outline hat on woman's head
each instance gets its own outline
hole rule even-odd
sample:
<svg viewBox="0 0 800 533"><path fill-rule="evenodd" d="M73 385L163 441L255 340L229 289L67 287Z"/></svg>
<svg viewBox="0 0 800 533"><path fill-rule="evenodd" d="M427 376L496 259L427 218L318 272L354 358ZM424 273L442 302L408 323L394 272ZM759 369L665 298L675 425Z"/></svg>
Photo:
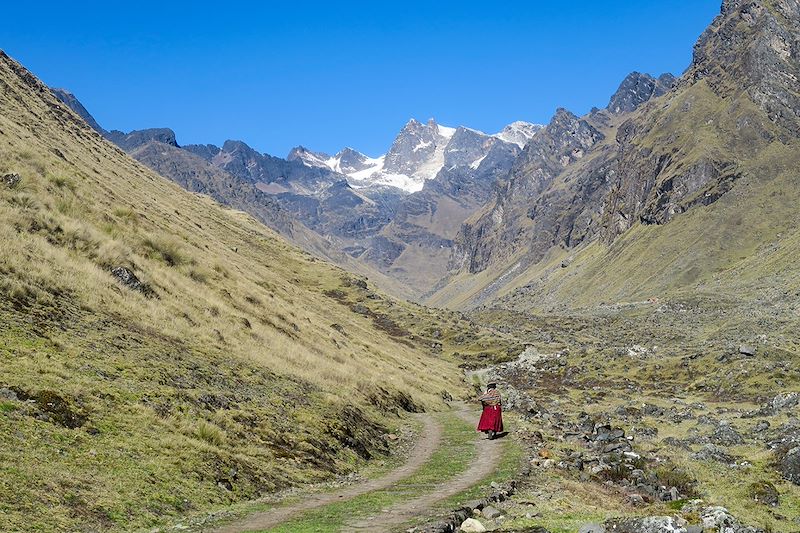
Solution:
<svg viewBox="0 0 800 533"><path fill-rule="evenodd" d="M487 385L488 390L489 389L495 389L497 387L497 383L493 382L492 382Z"/></svg>

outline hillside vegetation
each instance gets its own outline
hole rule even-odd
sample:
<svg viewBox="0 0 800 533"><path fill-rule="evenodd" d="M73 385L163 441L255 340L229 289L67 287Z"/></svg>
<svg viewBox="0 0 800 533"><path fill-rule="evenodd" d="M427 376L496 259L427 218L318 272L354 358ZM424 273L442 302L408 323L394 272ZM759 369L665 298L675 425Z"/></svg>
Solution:
<svg viewBox="0 0 800 533"><path fill-rule="evenodd" d="M352 470L363 461L389 451L385 435L399 412L443 408L445 396L462 394L453 351L489 356L483 349L491 332L474 327L459 315L401 304L372 291L367 283L290 246L247 214L223 208L207 197L188 193L142 166L102 138L62 104L33 75L0 52L0 369L0 460L5 465L0 484L0 531L135 529L170 522L171 518ZM491 348L512 349L511 341Z"/></svg>

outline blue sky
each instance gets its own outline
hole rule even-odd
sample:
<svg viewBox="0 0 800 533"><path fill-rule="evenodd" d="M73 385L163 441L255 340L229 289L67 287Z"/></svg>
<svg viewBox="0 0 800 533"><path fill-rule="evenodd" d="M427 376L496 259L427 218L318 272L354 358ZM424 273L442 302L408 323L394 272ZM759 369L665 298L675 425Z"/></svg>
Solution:
<svg viewBox="0 0 800 533"><path fill-rule="evenodd" d="M411 117L494 132L515 119L546 123L558 106L583 114L593 106L603 107L625 74L635 70L657 74L668 71L678 74L688 66L694 41L719 11L720 0L544 1L473 2L469 0L416 2L153 2L146 0L134 3L84 2L14 2L4 6L1 47L51 86L70 88L105 128L125 130L164 126L175 129L179 143L220 143L230 138L243 140L259 150L283 157L295 145L332 153L347 145L374 156L385 151L402 125Z"/></svg>

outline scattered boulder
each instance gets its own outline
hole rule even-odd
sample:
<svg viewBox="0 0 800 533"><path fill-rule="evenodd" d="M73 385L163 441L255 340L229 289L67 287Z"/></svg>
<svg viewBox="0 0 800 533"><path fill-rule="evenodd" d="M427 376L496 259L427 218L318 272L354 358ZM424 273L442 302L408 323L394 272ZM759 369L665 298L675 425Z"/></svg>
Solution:
<svg viewBox="0 0 800 533"><path fill-rule="evenodd" d="M466 533L483 533L487 531L483 524L477 520L472 518L468 518L463 521L459 528L461 532Z"/></svg>
<svg viewBox="0 0 800 533"><path fill-rule="evenodd" d="M729 454L720 447L713 444L707 444L699 451L693 454L692 458L699 461L711 461L726 464L733 464L737 462L736 458Z"/></svg>
<svg viewBox="0 0 800 533"><path fill-rule="evenodd" d="M362 315L369 315L370 313L370 309L366 306L362 304L358 303L353 305L352 304L351 309L354 313Z"/></svg>
<svg viewBox="0 0 800 533"><path fill-rule="evenodd" d="M800 404L800 393L794 392L786 393L779 394L772 399L769 405L772 409L773 412L776 412L796 407Z"/></svg>
<svg viewBox="0 0 800 533"><path fill-rule="evenodd" d="M487 506L482 509L483 516L489 519L494 519L503 515L499 510L492 506Z"/></svg>
<svg viewBox="0 0 800 533"><path fill-rule="evenodd" d="M8 173L0 177L0 181L8 188L13 189L20 183L22 179L20 175L15 173Z"/></svg>
<svg viewBox="0 0 800 533"><path fill-rule="evenodd" d="M746 356L750 356L751 357L756 355L756 351L757 351L755 347L748 345L741 345L739 348L739 353Z"/></svg>
<svg viewBox="0 0 800 533"><path fill-rule="evenodd" d="M127 288L141 293L147 297L155 297L156 295L155 291L147 284L140 281L138 277L129 268L122 266L112 268L111 275Z"/></svg>
<svg viewBox="0 0 800 533"><path fill-rule="evenodd" d="M727 422L722 421L711 434L710 439L712 443L724 446L729 446L740 445L744 443L744 438Z"/></svg>
<svg viewBox="0 0 800 533"><path fill-rule="evenodd" d="M800 445L789 450L784 453L779 453L778 467L783 477L796 485L800 485Z"/></svg>
<svg viewBox="0 0 800 533"><path fill-rule="evenodd" d="M7 388L0 388L0 400L12 401L16 401L19 399L17 395L14 391Z"/></svg>
<svg viewBox="0 0 800 533"><path fill-rule="evenodd" d="M56 424L69 429L74 429L82 427L88 420L86 415L76 410L71 406L69 401L54 391L48 390L44 390L33 393L25 391L21 389L12 387L11 390L20 400L32 402L36 407L39 413L36 417L40 420Z"/></svg>
<svg viewBox="0 0 800 533"><path fill-rule="evenodd" d="M605 530L617 533L686 533L686 521L680 518L661 516L653 516L655 517L614 519L605 522Z"/></svg>
<svg viewBox="0 0 800 533"><path fill-rule="evenodd" d="M754 433L761 433L765 431L770 428L770 424L769 422L765 420L760 420L753 429Z"/></svg>
<svg viewBox="0 0 800 533"><path fill-rule="evenodd" d="M703 523L703 527L707 530L714 531L730 532L739 531L740 524L736 518L727 511L724 507L715 506L702 509L700 515Z"/></svg>
<svg viewBox="0 0 800 533"><path fill-rule="evenodd" d="M580 527L578 533L606 533L606 529L603 525L594 523L589 523L591 524L586 524Z"/></svg>
<svg viewBox="0 0 800 533"><path fill-rule="evenodd" d="M778 505L779 501L779 494L774 484L768 481L758 481L752 483L749 488L750 496L756 501L765 505L771 506L773 507Z"/></svg>

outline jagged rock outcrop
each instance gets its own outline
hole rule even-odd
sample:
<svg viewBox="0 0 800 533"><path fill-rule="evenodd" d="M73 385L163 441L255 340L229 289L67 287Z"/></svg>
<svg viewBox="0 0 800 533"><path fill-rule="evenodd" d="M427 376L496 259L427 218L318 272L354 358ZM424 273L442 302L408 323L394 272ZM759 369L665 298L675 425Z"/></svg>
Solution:
<svg viewBox="0 0 800 533"><path fill-rule="evenodd" d="M691 66L678 81L668 74L657 78L636 72L626 77L604 112L596 109L580 120L560 110L552 122L531 141L488 207L465 224L456 240L450 265L453 270L474 273L495 267L496 277L476 299L486 299L553 250L574 247L597 238L609 245L636 225L664 225L695 207L712 205L728 195L747 175L747 162L758 158L775 140L786 145L800 137L800 95L798 91L800 43L800 3L794 0L771 1L725 1L721 13L697 41Z"/></svg>
<svg viewBox="0 0 800 533"><path fill-rule="evenodd" d="M672 74L666 73L656 78L648 74L633 72L627 76L611 99L607 109L611 113L618 114L631 112L650 99L663 95L675 84L676 79Z"/></svg>
<svg viewBox="0 0 800 533"><path fill-rule="evenodd" d="M532 138L514 164L506 181L499 185L494 202L476 221L464 225L460 232L450 265L451 269L464 268L473 273L483 270L493 261L502 261L523 247L534 253L542 253L554 243L553 229L558 233L569 232L563 225L556 227L554 218L563 212L552 208L553 202L560 203L561 193L545 196L541 195L552 185L554 179L570 166L583 159L589 150L604 139L604 134L587 119L582 119L564 109L559 109L549 124Z"/></svg>
<svg viewBox="0 0 800 533"><path fill-rule="evenodd" d="M721 13L701 36L695 45L692 65L682 80L682 85L686 86L703 80L720 97L729 97L743 90L765 113L769 119L790 131L794 137L800 136L800 94L797 89L800 78L800 23L800 3L796 0L778 0L771 2L748 0L724 0Z"/></svg>
<svg viewBox="0 0 800 533"><path fill-rule="evenodd" d="M168 128L150 128L152 129L136 130L126 133L117 130L113 130L106 133L105 137L124 150L129 152L152 141L158 142L173 147L178 147L175 132Z"/></svg>

